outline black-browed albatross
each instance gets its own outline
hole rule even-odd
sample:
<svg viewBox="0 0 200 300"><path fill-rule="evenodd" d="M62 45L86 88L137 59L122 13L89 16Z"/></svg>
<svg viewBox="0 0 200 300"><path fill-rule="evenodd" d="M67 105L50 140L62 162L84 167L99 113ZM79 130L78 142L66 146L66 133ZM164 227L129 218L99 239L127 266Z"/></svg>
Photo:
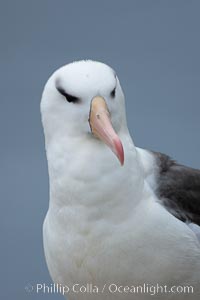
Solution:
<svg viewBox="0 0 200 300"><path fill-rule="evenodd" d="M54 72L45 86L41 103L42 124L43 123L50 184L50 202L43 228L44 247L47 264L54 282L66 286L70 289L66 295L68 300L99 299L103 300L120 299L151 299L150 294L142 292L134 295L128 288L126 293L123 288L146 284L167 286L168 292L156 294L155 299L199 299L200 283L200 243L199 239L200 227L200 171L179 165L164 154L153 152L135 147L127 127L123 93L118 78L112 68L100 62L86 60L68 64ZM194 289L193 293L177 293L171 290L172 286L186 286L191 285ZM78 288L90 284L98 288L98 292L80 292ZM115 292L109 289L112 284L121 288Z"/></svg>

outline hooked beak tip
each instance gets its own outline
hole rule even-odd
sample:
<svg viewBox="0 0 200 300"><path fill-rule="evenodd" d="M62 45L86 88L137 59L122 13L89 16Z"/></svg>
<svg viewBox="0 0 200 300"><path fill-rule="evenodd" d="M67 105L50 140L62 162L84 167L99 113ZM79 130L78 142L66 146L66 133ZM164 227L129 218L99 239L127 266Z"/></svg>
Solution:
<svg viewBox="0 0 200 300"><path fill-rule="evenodd" d="M124 164L124 150L121 142L119 138L117 136L117 138L114 142L114 147L113 151L116 155L120 162L121 166L125 165Z"/></svg>

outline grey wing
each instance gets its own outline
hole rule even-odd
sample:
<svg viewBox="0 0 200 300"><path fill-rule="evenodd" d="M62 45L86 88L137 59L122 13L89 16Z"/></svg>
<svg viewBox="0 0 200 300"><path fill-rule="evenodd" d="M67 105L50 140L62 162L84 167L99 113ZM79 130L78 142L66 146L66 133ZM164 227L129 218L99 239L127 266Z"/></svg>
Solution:
<svg viewBox="0 0 200 300"><path fill-rule="evenodd" d="M158 165L156 179L155 192L165 208L172 214L180 220L189 224L192 223L200 226L200 170L195 169L184 166L177 163L168 156L164 154L156 152L151 152L155 159L157 167Z"/></svg>

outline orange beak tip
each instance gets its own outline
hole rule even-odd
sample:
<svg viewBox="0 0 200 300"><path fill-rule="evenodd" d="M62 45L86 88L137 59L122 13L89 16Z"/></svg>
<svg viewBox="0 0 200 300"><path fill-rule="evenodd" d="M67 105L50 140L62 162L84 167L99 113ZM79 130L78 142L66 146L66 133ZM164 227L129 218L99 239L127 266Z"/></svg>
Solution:
<svg viewBox="0 0 200 300"><path fill-rule="evenodd" d="M123 146L119 138L117 137L114 141L114 146L113 151L116 155L120 162L121 166L125 165L124 164L124 151Z"/></svg>

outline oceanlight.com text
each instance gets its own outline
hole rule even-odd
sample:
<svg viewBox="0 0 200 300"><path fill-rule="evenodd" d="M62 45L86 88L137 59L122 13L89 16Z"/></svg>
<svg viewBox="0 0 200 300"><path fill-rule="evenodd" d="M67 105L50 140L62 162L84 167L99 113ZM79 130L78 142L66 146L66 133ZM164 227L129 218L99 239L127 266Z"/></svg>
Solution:
<svg viewBox="0 0 200 300"><path fill-rule="evenodd" d="M33 285L29 283L25 288L28 293L32 293L34 292L38 294L60 294L65 295L69 293L73 293L78 294L80 293L85 294L98 294L102 293L121 294L148 294L152 296L160 294L194 294L194 287L190 285L186 285L172 286L156 284L154 285L147 283L140 285L135 285L133 284L129 286L127 285L120 285L113 283L109 284L105 284L101 286L98 286L91 283L84 284L76 283L72 285L53 284L39 283Z"/></svg>

